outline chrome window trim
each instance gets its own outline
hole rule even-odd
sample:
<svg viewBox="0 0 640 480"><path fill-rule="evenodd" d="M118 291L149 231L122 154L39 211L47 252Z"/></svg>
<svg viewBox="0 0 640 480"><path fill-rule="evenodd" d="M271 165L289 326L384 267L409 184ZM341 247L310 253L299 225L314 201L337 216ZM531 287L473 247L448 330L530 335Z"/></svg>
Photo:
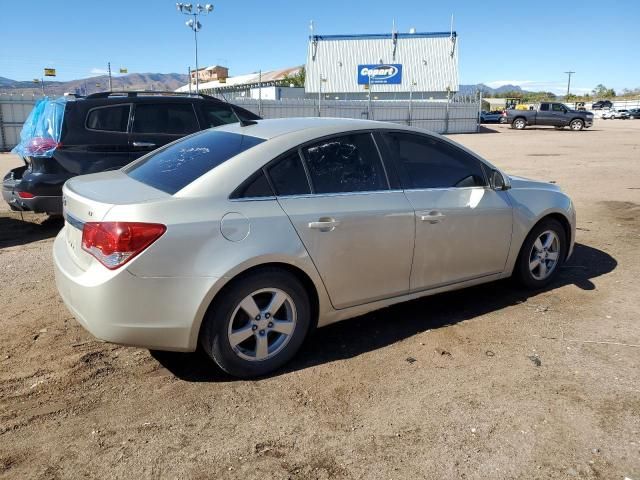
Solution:
<svg viewBox="0 0 640 480"><path fill-rule="evenodd" d="M320 197L350 196L361 195L380 194L399 193L403 193L404 190L396 189L394 190L381 190L369 191L347 192L326 193L316 194L292 195L285 195L275 197L278 199L282 198L283 199L311 198L316 199Z"/></svg>
<svg viewBox="0 0 640 480"><path fill-rule="evenodd" d="M263 197L246 197L234 198L230 198L229 201L233 202L237 202L258 201L273 201L277 200L277 196L265 196Z"/></svg>

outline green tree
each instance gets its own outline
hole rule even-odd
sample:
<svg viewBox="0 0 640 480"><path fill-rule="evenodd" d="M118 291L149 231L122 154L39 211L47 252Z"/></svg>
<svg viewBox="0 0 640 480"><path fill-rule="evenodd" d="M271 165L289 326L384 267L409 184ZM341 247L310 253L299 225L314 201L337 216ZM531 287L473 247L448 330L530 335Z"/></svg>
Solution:
<svg viewBox="0 0 640 480"><path fill-rule="evenodd" d="M602 84L598 84L592 91L593 97L598 98L612 98L616 96L616 94L615 90L606 87L606 86Z"/></svg>
<svg viewBox="0 0 640 480"><path fill-rule="evenodd" d="M305 83L306 71L304 65L295 74L291 75L286 75L285 78L289 83L295 87L304 87Z"/></svg>

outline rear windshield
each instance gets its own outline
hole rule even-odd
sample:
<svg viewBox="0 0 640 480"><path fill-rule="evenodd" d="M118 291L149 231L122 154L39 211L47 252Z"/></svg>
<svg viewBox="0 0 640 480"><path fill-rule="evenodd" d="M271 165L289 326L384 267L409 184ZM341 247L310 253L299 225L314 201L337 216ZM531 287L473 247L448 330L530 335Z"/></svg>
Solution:
<svg viewBox="0 0 640 480"><path fill-rule="evenodd" d="M125 168L125 172L134 179L172 195L217 166L229 159L263 142L261 138L227 132L211 131L207 131L188 137L150 155L142 161Z"/></svg>

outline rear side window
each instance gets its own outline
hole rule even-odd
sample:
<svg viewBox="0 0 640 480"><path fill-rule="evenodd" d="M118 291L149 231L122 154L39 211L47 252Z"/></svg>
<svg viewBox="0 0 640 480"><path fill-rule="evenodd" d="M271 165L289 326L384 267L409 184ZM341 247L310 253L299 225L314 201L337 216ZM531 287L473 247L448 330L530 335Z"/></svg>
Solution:
<svg viewBox="0 0 640 480"><path fill-rule="evenodd" d="M540 107L540 111L549 111L549 104L541 104Z"/></svg>
<svg viewBox="0 0 640 480"><path fill-rule="evenodd" d="M203 108L204 108L205 117L207 121L207 127L216 127L222 125L238 122L238 118L228 105L215 105L205 104Z"/></svg>
<svg viewBox="0 0 640 480"><path fill-rule="evenodd" d="M211 131L206 131L172 144L153 153L125 168L125 172L134 179L170 194L175 193L217 166L237 155L263 142L260 138L227 132Z"/></svg>
<svg viewBox="0 0 640 480"><path fill-rule="evenodd" d="M163 104L140 104L136 105L133 127L133 133L140 133L179 134L187 134L195 132L199 130L199 128L193 107L190 103L178 104L180 103L165 103Z"/></svg>
<svg viewBox="0 0 640 480"><path fill-rule="evenodd" d="M130 105L115 105L117 106L112 106L97 108L90 111L87 116L86 127L92 130L97 130L117 132L127 132L130 108Z"/></svg>
<svg viewBox="0 0 640 480"><path fill-rule="evenodd" d="M273 192L263 171L261 170L245 182L231 194L230 198L234 199L245 198L273 197Z"/></svg>
<svg viewBox="0 0 640 480"><path fill-rule="evenodd" d="M268 172L277 195L281 196L310 194L310 189L306 174L300 157L297 151L289 154L280 160L268 169Z"/></svg>
<svg viewBox="0 0 640 480"><path fill-rule="evenodd" d="M401 180L405 189L461 188L486 185L483 169L479 161L464 151L438 139L412 134L393 132L389 132L384 135L391 154L395 157L399 167Z"/></svg>
<svg viewBox="0 0 640 480"><path fill-rule="evenodd" d="M303 148L303 154L306 160L314 193L320 194L330 193L357 192L387 190L388 186L386 177L379 154L370 133L364 133L331 138Z"/></svg>

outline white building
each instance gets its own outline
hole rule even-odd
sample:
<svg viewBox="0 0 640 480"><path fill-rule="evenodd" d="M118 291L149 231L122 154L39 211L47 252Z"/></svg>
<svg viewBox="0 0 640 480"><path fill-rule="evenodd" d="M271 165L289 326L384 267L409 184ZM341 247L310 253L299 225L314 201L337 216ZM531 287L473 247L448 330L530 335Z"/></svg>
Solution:
<svg viewBox="0 0 640 480"><path fill-rule="evenodd" d="M368 98L369 87L373 99L399 99L408 98L410 94L416 99L446 99L448 94L459 90L458 67L457 32L435 32L431 33L403 33L348 35L313 35L309 37L305 88L307 95L322 93L324 98L355 99Z"/></svg>
<svg viewBox="0 0 640 480"><path fill-rule="evenodd" d="M210 94L228 94L232 97L260 98L267 100L279 100L285 98L299 98L304 96L304 88L290 88L288 79L298 73L303 68L300 66L259 72L234 76L221 76L210 81L200 82L199 89L201 93ZM184 92L195 91L195 83L177 88L176 92ZM204 67L201 71L208 72L212 67ZM219 69L224 67L214 66ZM225 68L226 73L229 70Z"/></svg>

